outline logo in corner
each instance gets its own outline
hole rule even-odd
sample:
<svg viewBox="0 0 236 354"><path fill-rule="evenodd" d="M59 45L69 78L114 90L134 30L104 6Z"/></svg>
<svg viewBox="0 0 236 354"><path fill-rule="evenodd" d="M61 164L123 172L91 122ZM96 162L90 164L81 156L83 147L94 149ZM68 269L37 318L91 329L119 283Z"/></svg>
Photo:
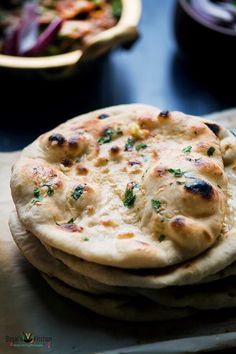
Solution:
<svg viewBox="0 0 236 354"><path fill-rule="evenodd" d="M18 347L23 347L40 348L51 349L52 347L52 337L48 336L34 336L32 332L28 332L24 331L21 333L24 335L8 336L8 334L5 338L5 342L9 348Z"/></svg>

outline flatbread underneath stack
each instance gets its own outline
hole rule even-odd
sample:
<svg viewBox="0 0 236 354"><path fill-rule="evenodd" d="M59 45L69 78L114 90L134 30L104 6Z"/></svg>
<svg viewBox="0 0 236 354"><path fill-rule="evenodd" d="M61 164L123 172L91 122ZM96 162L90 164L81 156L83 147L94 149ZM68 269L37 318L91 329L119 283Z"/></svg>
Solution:
<svg viewBox="0 0 236 354"><path fill-rule="evenodd" d="M70 269L61 262L51 256L46 250L37 238L25 230L23 226L19 221L15 212L11 214L10 223L11 231L17 245L23 254L31 264L44 274L44 277L50 286L60 294L73 300L98 313L114 318L129 320L138 320L138 314L140 317L139 321L156 320L160 320L184 317L196 312L198 310L205 310L218 309L236 306L236 277L228 277L225 280L203 285L183 286L168 287L164 289L151 289L107 286Z"/></svg>
<svg viewBox="0 0 236 354"><path fill-rule="evenodd" d="M35 236L26 231L18 219L16 212L12 212L10 219L10 228L14 239L21 252L32 265L40 271L47 282L56 292L102 315L113 318L132 321L149 321L164 320L185 317L195 312L194 309L177 309L167 307L154 302L147 298L142 297L132 289L112 287L99 283L92 279L84 276L77 272L75 272L48 254L46 250Z"/></svg>
<svg viewBox="0 0 236 354"><path fill-rule="evenodd" d="M78 117L45 134L24 150L20 159L14 167L11 183L12 193L16 208L10 219L10 227L16 243L29 262L39 269L50 286L59 293L104 316L133 321L162 320L187 316L200 310L217 309L236 306L236 230L235 226L236 194L236 140L234 135L217 123L175 112L162 112L155 107L140 105L128 105L109 108Z"/></svg>

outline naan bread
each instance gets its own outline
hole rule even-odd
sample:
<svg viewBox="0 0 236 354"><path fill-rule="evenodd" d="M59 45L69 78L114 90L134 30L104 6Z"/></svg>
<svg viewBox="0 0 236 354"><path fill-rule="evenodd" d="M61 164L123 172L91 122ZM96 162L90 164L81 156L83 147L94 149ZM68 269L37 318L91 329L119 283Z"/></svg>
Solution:
<svg viewBox="0 0 236 354"><path fill-rule="evenodd" d="M100 302L100 296L110 296L115 295L116 297L121 295L131 297L138 297L143 296L143 302L146 303L145 297L165 307L178 308L194 308L199 310L218 309L236 306L236 293L235 276L230 278L209 284L203 284L191 286L187 286L169 287L165 289L149 289L122 287L124 288L105 285L98 282L97 281L73 271L62 263L48 254L43 246L38 239L24 229L23 225L19 221L14 211L11 215L9 224L14 240L22 253L30 263L40 271L48 275L62 281L67 285L76 289L83 291L85 296L91 294L97 295ZM112 300L116 303L117 299Z"/></svg>
<svg viewBox="0 0 236 354"><path fill-rule="evenodd" d="M64 252L94 263L122 268L159 268L173 265L195 257L213 246L222 235L226 232L224 226L226 220L228 191L224 165L230 164L234 158L236 149L232 142L232 137L220 126L217 130L196 118L177 112L161 112L155 107L140 105L125 105L100 110L73 119L38 138L35 142L25 149L13 169L11 184L12 194L19 218L26 228L43 242Z"/></svg>
<svg viewBox="0 0 236 354"><path fill-rule="evenodd" d="M144 289L139 289L139 293L144 296L158 303L167 306L178 308L184 308L189 307L194 308L200 310L216 310L224 308L232 308L236 306L236 277L234 276L208 284L202 284L190 286L185 286L171 287L163 289L158 290Z"/></svg>
<svg viewBox="0 0 236 354"><path fill-rule="evenodd" d="M160 321L181 318L194 314L196 310L187 308L183 309L177 308L171 308L160 305L150 300L142 298L141 297L136 299L125 296L121 297L101 296L91 295L75 289L56 279L49 277L45 274L43 274L44 279L46 280L49 286L59 294L74 301L87 308L103 316L126 321L144 322L149 321Z"/></svg>
<svg viewBox="0 0 236 354"><path fill-rule="evenodd" d="M95 294L125 294L130 293L123 288L108 286L88 277L84 276L77 272L75 272L66 266L60 261L50 255L38 239L27 231L25 229L18 219L16 212L12 212L9 221L9 225L14 241L24 256L35 268L49 276L54 277L66 283L66 284L79 290Z"/></svg>
<svg viewBox="0 0 236 354"><path fill-rule="evenodd" d="M73 256L44 244L50 254L54 257L60 260L68 267L79 273L97 280L102 283L112 286L125 286L134 287L155 288L157 289L177 285L186 285L190 284L210 282L236 274L236 267L235 263L236 257L236 231L227 234L227 237L218 241L216 245L198 257L173 267L169 267L160 271L153 269L142 271L136 271L120 269L100 265L82 260L77 257Z"/></svg>

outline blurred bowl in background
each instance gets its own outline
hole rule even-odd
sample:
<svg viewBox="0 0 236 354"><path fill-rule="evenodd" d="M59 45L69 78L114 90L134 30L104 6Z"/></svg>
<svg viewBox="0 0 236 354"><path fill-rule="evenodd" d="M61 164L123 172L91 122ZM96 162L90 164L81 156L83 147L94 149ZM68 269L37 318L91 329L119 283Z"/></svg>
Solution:
<svg viewBox="0 0 236 354"><path fill-rule="evenodd" d="M217 63L227 63L228 66L234 64L235 66L236 54L234 48L236 44L236 30L231 29L212 22L207 21L196 12L189 0L178 0L176 6L174 17L174 29L177 42L181 50L187 57L196 62L215 65Z"/></svg>
<svg viewBox="0 0 236 354"><path fill-rule="evenodd" d="M62 54L45 57L19 57L0 54L0 68L13 69L16 71L31 71L50 76L54 76L64 77L69 76L74 73L77 68L82 64L86 63L106 53L114 47L135 41L138 36L137 28L141 15L142 8L141 7L141 0L122 0L122 15L117 25L94 36L90 42L85 46L83 50L78 50Z"/></svg>

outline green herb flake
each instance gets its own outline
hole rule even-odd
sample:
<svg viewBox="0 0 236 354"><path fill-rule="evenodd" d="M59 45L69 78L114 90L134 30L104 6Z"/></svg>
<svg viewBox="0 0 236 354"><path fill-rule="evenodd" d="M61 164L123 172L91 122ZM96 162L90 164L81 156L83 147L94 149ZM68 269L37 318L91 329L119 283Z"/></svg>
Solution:
<svg viewBox="0 0 236 354"><path fill-rule="evenodd" d="M54 195L54 190L52 186L53 185L47 184L45 184L41 187L47 187L47 195L50 197Z"/></svg>
<svg viewBox="0 0 236 354"><path fill-rule="evenodd" d="M69 224L73 224L75 220L76 219L72 218L66 223Z"/></svg>
<svg viewBox="0 0 236 354"><path fill-rule="evenodd" d="M91 240L87 237L86 237L82 240L86 241L90 241Z"/></svg>
<svg viewBox="0 0 236 354"><path fill-rule="evenodd" d="M97 6L101 6L102 2L101 0L89 0L92 2Z"/></svg>
<svg viewBox="0 0 236 354"><path fill-rule="evenodd" d="M126 144L125 145L124 150L127 151L131 151L135 143L134 139L132 138L128 138L128 140Z"/></svg>
<svg viewBox="0 0 236 354"><path fill-rule="evenodd" d="M176 177L181 177L186 173L183 171L180 170L182 169L171 169L173 168L167 170L167 171L172 174Z"/></svg>
<svg viewBox="0 0 236 354"><path fill-rule="evenodd" d="M84 193L85 187L84 185L78 185L74 190L74 191L71 196L73 197L73 199L77 201L82 195Z"/></svg>
<svg viewBox="0 0 236 354"><path fill-rule="evenodd" d="M124 206L128 208L132 208L134 205L136 198L136 197L133 190L133 189L138 186L135 184L133 184L132 187L129 187L127 186L124 197L123 202Z"/></svg>
<svg viewBox="0 0 236 354"><path fill-rule="evenodd" d="M99 138L97 141L99 145L100 145L111 142L112 138L114 134L114 129L109 128L105 130L103 137Z"/></svg>
<svg viewBox="0 0 236 354"><path fill-rule="evenodd" d="M160 218L161 223L168 221L169 221L169 218L164 217L166 216L161 216L161 220Z"/></svg>
<svg viewBox="0 0 236 354"><path fill-rule="evenodd" d="M140 151L142 149L146 149L147 148L147 144L143 143L139 143L141 144L136 145L136 151Z"/></svg>
<svg viewBox="0 0 236 354"><path fill-rule="evenodd" d="M103 137L99 138L97 141L99 145L105 144L111 142L113 138L113 137L118 136L124 135L123 134L123 133L121 129L119 128L117 128L117 130L110 128L109 128L105 130Z"/></svg>
<svg viewBox="0 0 236 354"><path fill-rule="evenodd" d="M112 10L112 14L115 18L119 19L121 17L122 11L122 1L120 0L111 0Z"/></svg>
<svg viewBox="0 0 236 354"><path fill-rule="evenodd" d="M211 146L207 151L207 155L210 156L212 156L214 154L215 150L215 148Z"/></svg>
<svg viewBox="0 0 236 354"><path fill-rule="evenodd" d="M35 188L33 192L34 198L34 202L41 202L43 199L43 195L42 197L40 188Z"/></svg>
<svg viewBox="0 0 236 354"><path fill-rule="evenodd" d="M184 153L187 154L191 152L192 148L192 146L188 146L182 149L183 154Z"/></svg>
<svg viewBox="0 0 236 354"><path fill-rule="evenodd" d="M166 239L166 236L163 234L162 233L159 237L159 241L162 242Z"/></svg>
<svg viewBox="0 0 236 354"><path fill-rule="evenodd" d="M218 183L217 186L219 189L223 189L222 188Z"/></svg>
<svg viewBox="0 0 236 354"><path fill-rule="evenodd" d="M152 207L155 211L157 213L160 211L161 203L159 200L153 199L151 201L151 205Z"/></svg>

